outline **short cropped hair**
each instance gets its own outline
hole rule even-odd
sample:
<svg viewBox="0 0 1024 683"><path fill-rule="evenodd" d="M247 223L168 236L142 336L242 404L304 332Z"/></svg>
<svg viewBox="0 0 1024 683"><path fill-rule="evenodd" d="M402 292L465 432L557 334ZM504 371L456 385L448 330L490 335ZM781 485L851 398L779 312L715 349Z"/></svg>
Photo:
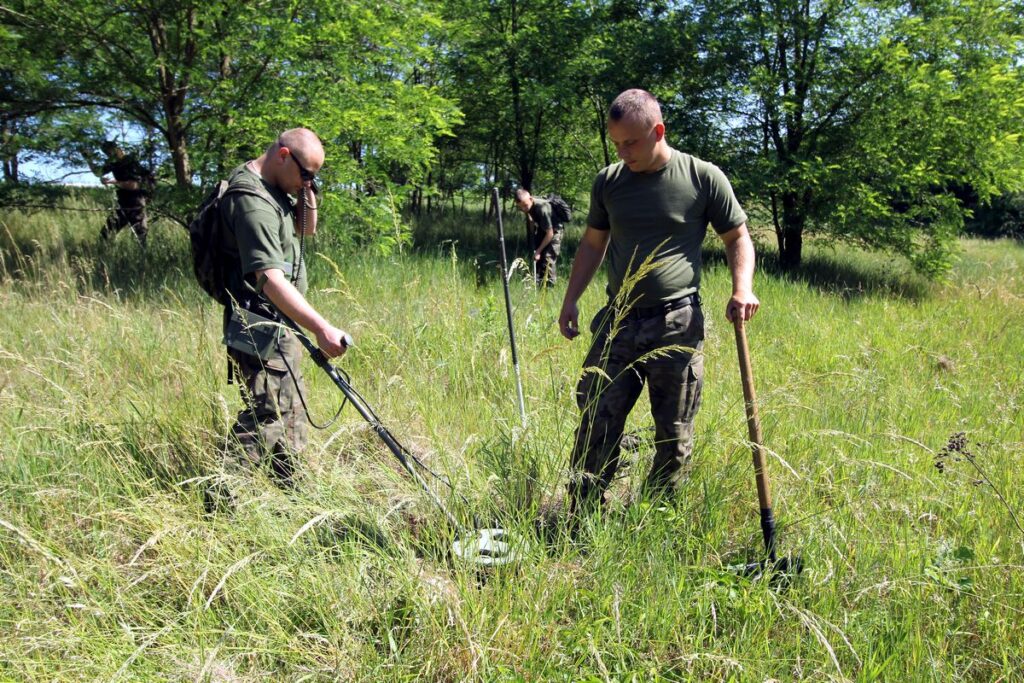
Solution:
<svg viewBox="0 0 1024 683"><path fill-rule="evenodd" d="M650 92L640 89L629 89L619 94L611 104L608 114L608 121L617 122L627 119L651 126L662 121L660 106L657 100Z"/></svg>
<svg viewBox="0 0 1024 683"><path fill-rule="evenodd" d="M518 188L515 192L515 201L518 202L525 201L527 197L531 196L529 192L522 188Z"/></svg>

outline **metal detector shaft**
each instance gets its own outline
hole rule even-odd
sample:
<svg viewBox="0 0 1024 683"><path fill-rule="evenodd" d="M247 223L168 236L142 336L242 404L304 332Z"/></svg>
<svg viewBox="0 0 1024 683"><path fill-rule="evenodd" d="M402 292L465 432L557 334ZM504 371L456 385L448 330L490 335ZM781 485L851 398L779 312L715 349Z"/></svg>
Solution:
<svg viewBox="0 0 1024 683"><path fill-rule="evenodd" d="M752 445L752 454L760 508L761 525L768 558L772 563L776 562L775 526L768 475L766 470L761 428L758 413L749 349L744 322L737 311L734 321L735 333L741 375L749 437Z"/></svg>
<svg viewBox="0 0 1024 683"><path fill-rule="evenodd" d="M297 337L315 362L331 379L361 415L370 425L383 442L399 461L402 466L414 479L444 515L455 530L462 535L466 531L409 461L409 456L389 431L373 414L359 395L340 374L327 357L302 331L297 324L278 310L278 314L283 322L295 331Z"/></svg>
<svg viewBox="0 0 1024 683"><path fill-rule="evenodd" d="M499 201L499 190L495 186L492 195L497 217L497 227L500 250L500 264L506 307L507 320L515 375L519 409L523 428L527 423L526 411L514 331L512 309L508 280L509 276L507 262L501 207Z"/></svg>

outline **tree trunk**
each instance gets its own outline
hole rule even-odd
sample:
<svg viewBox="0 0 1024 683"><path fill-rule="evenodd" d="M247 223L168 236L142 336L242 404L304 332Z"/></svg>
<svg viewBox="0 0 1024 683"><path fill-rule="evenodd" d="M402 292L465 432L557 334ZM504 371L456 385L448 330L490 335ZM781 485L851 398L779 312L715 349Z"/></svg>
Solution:
<svg viewBox="0 0 1024 683"><path fill-rule="evenodd" d="M4 181L15 185L19 183L18 173L18 157L15 155L3 160L3 165Z"/></svg>
<svg viewBox="0 0 1024 683"><path fill-rule="evenodd" d="M149 23L148 28L153 55L158 61L157 74L164 117L166 122L165 135L174 165L176 182L179 187L190 187L192 180L183 116L189 85L187 74L195 59L196 45L191 33L195 25L195 9L190 9L183 18L188 31L181 55L173 54L165 23L164 17L154 11L148 15ZM180 59L180 73L174 72L175 58Z"/></svg>
<svg viewBox="0 0 1024 683"><path fill-rule="evenodd" d="M524 90L527 86L521 81L518 49L514 44L519 26L518 6L516 0L512 0L510 6L509 39L511 43L508 47L507 65L512 103L514 150L516 169L520 186L528 191L532 191L532 182L535 174L534 157L531 153L531 145L527 139L528 135L527 130L529 113L524 98ZM534 121L535 130L539 125L540 111Z"/></svg>
<svg viewBox="0 0 1024 683"><path fill-rule="evenodd" d="M590 98L594 106L593 108L596 118L596 128L601 144L601 148L605 167L610 166L612 162L608 147L607 138L607 133L606 112L599 97L595 94Z"/></svg>
<svg viewBox="0 0 1024 683"><path fill-rule="evenodd" d="M180 119L177 115L172 118L169 116L167 140L174 166L176 183L178 187L189 187L192 183L190 163L185 137L180 130Z"/></svg>
<svg viewBox="0 0 1024 683"><path fill-rule="evenodd" d="M3 159L3 167L4 181L13 184L18 184L18 158L17 149L10 150L9 148L13 135L12 126L5 117L2 124L2 144L6 155Z"/></svg>
<svg viewBox="0 0 1024 683"><path fill-rule="evenodd" d="M780 265L784 271L793 271L800 265L802 253L802 235L806 221L806 211L800 196L795 192L784 192L782 196L782 227L777 229Z"/></svg>

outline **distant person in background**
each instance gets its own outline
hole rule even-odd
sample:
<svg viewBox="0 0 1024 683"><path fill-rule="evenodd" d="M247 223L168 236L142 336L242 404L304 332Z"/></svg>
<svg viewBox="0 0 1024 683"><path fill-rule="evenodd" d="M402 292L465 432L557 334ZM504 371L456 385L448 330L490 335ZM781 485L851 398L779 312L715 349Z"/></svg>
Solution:
<svg viewBox="0 0 1024 683"><path fill-rule="evenodd" d="M109 216L101 234L101 238L108 239L127 226L131 226L141 246L145 249L148 230L148 221L146 211L146 198L151 193L155 180L151 171L143 166L134 155L128 154L113 141L106 141L101 148L108 159L98 171L104 185L116 185L117 206L113 214ZM112 174L114 178L109 178L107 174Z"/></svg>
<svg viewBox="0 0 1024 683"><path fill-rule="evenodd" d="M552 203L544 199L533 197L527 190L519 188L515 194L517 208L526 215L531 228L535 281L538 286L544 283L551 285L556 284L556 270L557 260L560 253L564 226L557 220Z"/></svg>

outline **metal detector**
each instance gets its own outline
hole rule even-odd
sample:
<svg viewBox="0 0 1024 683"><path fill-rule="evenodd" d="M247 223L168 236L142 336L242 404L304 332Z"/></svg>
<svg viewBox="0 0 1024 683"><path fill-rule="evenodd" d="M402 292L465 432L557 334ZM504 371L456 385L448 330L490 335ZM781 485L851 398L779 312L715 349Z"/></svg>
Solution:
<svg viewBox="0 0 1024 683"><path fill-rule="evenodd" d="M758 414L749 347L745 330L745 324L739 312L735 312L734 326L745 405L749 436L752 447L752 453L760 510L761 525L766 554L766 560L752 563L737 568L742 573L749 576L760 576L767 572L771 574L773 579L785 578L791 574L799 574L803 568L802 558L798 555L778 557L776 552L775 521L773 513L769 481L765 461L761 427Z"/></svg>
<svg viewBox="0 0 1024 683"><path fill-rule="evenodd" d="M332 365L326 355L305 334L295 322L274 307L280 320L292 330L314 361L329 377L367 422L382 441L445 517L458 537L452 547L452 555L463 563L480 568L484 568L515 563L521 559L527 547L525 541L501 528L469 528L461 524L427 482L417 467L421 468L437 480L445 484L452 493L462 498L447 479L433 472L398 441L383 424L365 400L351 385L344 373ZM351 338L346 335L346 346L352 346Z"/></svg>
<svg viewBox="0 0 1024 683"><path fill-rule="evenodd" d="M503 225L503 221L498 188L494 186L492 196L497 218L497 227L500 250L500 267L506 307L507 322L511 347L512 359L515 373L518 402L522 425L525 429L527 422L526 411L513 324L512 308L508 283L510 276L508 270Z"/></svg>

